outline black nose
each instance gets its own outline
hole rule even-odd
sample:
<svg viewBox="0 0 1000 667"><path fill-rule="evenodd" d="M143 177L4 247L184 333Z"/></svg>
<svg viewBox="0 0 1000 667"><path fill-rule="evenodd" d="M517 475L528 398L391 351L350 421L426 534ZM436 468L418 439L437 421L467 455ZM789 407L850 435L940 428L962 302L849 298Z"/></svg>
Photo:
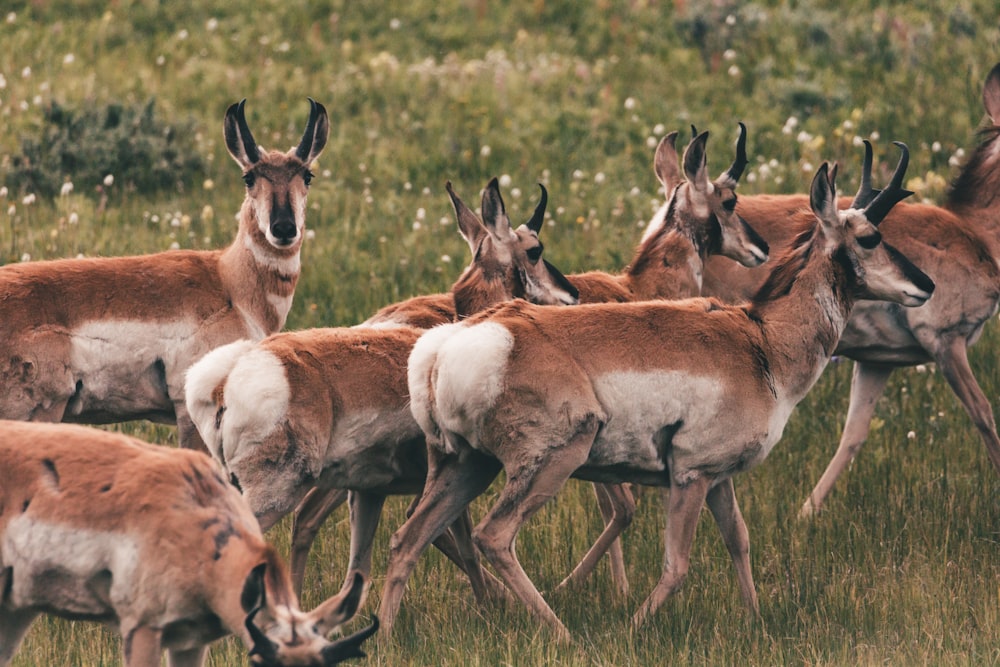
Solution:
<svg viewBox="0 0 1000 667"><path fill-rule="evenodd" d="M289 243L296 237L297 231L295 223L293 221L282 219L272 223L270 228L273 236L281 242L285 243Z"/></svg>

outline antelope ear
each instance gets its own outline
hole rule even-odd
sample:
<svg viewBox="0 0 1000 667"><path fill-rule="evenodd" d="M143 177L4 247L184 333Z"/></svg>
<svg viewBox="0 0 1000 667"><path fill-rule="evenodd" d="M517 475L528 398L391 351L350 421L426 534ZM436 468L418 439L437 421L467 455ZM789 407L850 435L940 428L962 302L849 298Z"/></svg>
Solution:
<svg viewBox="0 0 1000 667"><path fill-rule="evenodd" d="M265 585L264 578L267 565L265 561L254 567L248 575L245 581L240 600L242 609L248 613L254 610L265 606L266 602Z"/></svg>
<svg viewBox="0 0 1000 667"><path fill-rule="evenodd" d="M511 232L511 227L500 192L497 178L494 177L488 184L482 195L482 221L491 235L497 238L506 240Z"/></svg>
<svg viewBox="0 0 1000 667"><path fill-rule="evenodd" d="M707 168L706 144L709 133L705 130L691 141L685 151L683 161L685 176L695 191L704 193L708 191L710 185Z"/></svg>
<svg viewBox="0 0 1000 667"><path fill-rule="evenodd" d="M261 158L260 151L246 122L244 106L246 101L245 99L238 103L231 105L227 110L224 122L224 137L228 151L235 161L245 170L252 168Z"/></svg>
<svg viewBox="0 0 1000 667"><path fill-rule="evenodd" d="M834 166L832 176L830 172L830 164L824 161L817 171L812 182L810 192L810 204L812 210L825 229L840 223L837 208L835 182L836 166Z"/></svg>
<svg viewBox="0 0 1000 667"><path fill-rule="evenodd" d="M983 92L983 102L985 109L994 125L1000 124L1000 63L998 63L991 70L985 82Z"/></svg>
<svg viewBox="0 0 1000 667"><path fill-rule="evenodd" d="M675 146L678 132L674 131L663 137L657 147L654 157L654 172L664 188L664 196L669 198L674 188L681 182L682 178L679 167L679 158Z"/></svg>
<svg viewBox="0 0 1000 667"><path fill-rule="evenodd" d="M453 190L451 182L447 181L445 186L455 212L460 234L465 239L474 255L482 239L487 233L486 228L475 214L457 195Z"/></svg>
<svg viewBox="0 0 1000 667"><path fill-rule="evenodd" d="M320 635L325 635L351 619L364 601L367 591L367 585L366 578L359 571L354 571L349 577L340 592L322 603L309 614L309 620L316 625L317 631Z"/></svg>

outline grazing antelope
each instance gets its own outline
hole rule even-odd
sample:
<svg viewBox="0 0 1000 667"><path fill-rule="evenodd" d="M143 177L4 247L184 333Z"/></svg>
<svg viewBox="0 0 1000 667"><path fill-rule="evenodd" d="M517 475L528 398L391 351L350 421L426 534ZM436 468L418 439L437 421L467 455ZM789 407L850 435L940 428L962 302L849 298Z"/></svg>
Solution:
<svg viewBox="0 0 1000 667"><path fill-rule="evenodd" d="M499 306L464 323L436 327L421 337L410 356L408 378L413 412L428 441L428 475L423 494L412 515L393 536L380 616L388 629L394 623L406 582L425 546L505 469L506 482L495 504L473 533L476 545L514 594L567 641L569 634L522 569L513 548L519 528L573 476L600 482L629 482L670 487L663 575L633 620L641 623L684 581L697 515L707 500L736 568L742 597L754 611L759 607L750 567L748 534L734 494L732 475L762 461L777 441L792 410L821 374L857 299L884 299L914 307L928 300L933 282L881 238L876 226L894 203L909 194L899 187L907 159L905 152L890 186L875 198L863 187L851 209L837 212L835 172L823 164L812 183L811 201L815 225L802 234L773 269L768 280L749 305L727 306L713 299L586 305L564 309L545 309L518 302Z"/></svg>
<svg viewBox="0 0 1000 667"><path fill-rule="evenodd" d="M138 419L178 424L181 445L199 446L198 436L186 412L183 389L184 373L195 360L218 345L245 338L260 339L283 328L298 278L311 164L325 147L329 129L326 109L310 99L311 114L299 146L288 152L266 151L257 145L245 120L243 101L228 108L223 129L228 151L244 171L247 193L241 208L237 238L227 249L212 251L172 251L142 256L42 261L0 266L0 339L5 342L0 358L0 418L56 422L105 423Z"/></svg>
<svg viewBox="0 0 1000 667"><path fill-rule="evenodd" d="M331 496L344 489L351 490L351 551L349 571L370 574L372 543L386 494L420 494L426 471L426 452L422 432L410 413L406 381L406 360L421 331L408 326L315 329L277 334L259 342L242 341L218 348L190 367L187 383L187 406L210 450L242 492L265 531L291 510L313 487L314 512L331 506ZM571 304L577 302L577 291L544 259L538 235L546 204L545 190L530 222L515 230L510 226L497 181L493 178L482 195L483 222L447 187L461 232L472 250L473 260L452 288L456 312L464 316L510 298L520 297L547 304ZM468 530L470 521L457 526L456 545L440 544L469 575L478 598L485 594ZM295 583L300 588L308 549L301 553ZM326 514L318 517L316 529Z"/></svg>
<svg viewBox="0 0 1000 667"><path fill-rule="evenodd" d="M264 541L256 521L240 494L221 476L217 465L203 453L152 445L124 435L77 425L1 422L0 433L0 666L8 665L33 620L43 612L71 619L100 621L119 630L123 638L124 663L129 667L159 667L162 650L168 650L172 667L202 666L210 642L236 633L248 647L252 664L270 667L335 665L347 658L364 656L359 644L377 630L377 620L367 629L334 643L324 636L352 617L364 598L365 577L354 572L343 589L310 612L301 611L284 564L273 548Z"/></svg>
<svg viewBox="0 0 1000 667"><path fill-rule="evenodd" d="M707 132L695 136L685 150L682 177L675 145L677 132L665 136L657 148L654 159L654 171L663 186L666 202L653 218L630 266L620 275L595 271L567 277L578 290L580 302L631 301L655 298L679 298L699 295L703 262L708 255L717 253L751 266L767 260L767 245L735 212L735 189L746 163L746 128L741 122L735 162L713 182L708 178L706 152ZM610 551L612 577L618 590L627 594L628 584L618 536L630 522L636 506L629 491L620 485L594 487L607 528L561 586L577 583L591 573L604 553ZM309 551L322 522L344 500L345 492L335 489L311 491L296 512L290 560L295 583L300 587ZM453 320L455 300L451 294L419 296L384 308L362 325L373 326L394 326L405 324L423 329ZM459 320L476 309L463 308Z"/></svg>
<svg viewBox="0 0 1000 667"><path fill-rule="evenodd" d="M931 276L938 287L928 305L918 309L904 309L891 302L859 302L842 335L836 353L855 360L846 420L836 453L799 512L803 518L818 512L834 485L866 440L876 405L894 368L934 361L980 432L991 464L1000 473L1000 441L989 399L983 394L968 361L968 348L979 339L986 323L997 313L1000 299L1000 199L995 195L1000 187L1000 63L987 75L982 96L990 124L981 131L982 141L952 183L943 206L912 204L896 207L879 228L884 237ZM797 228L786 223L793 211L805 205L805 196L754 196L741 198L739 212L778 249L792 244ZM766 272L711 260L706 264L704 292L735 303L749 297L767 278Z"/></svg>

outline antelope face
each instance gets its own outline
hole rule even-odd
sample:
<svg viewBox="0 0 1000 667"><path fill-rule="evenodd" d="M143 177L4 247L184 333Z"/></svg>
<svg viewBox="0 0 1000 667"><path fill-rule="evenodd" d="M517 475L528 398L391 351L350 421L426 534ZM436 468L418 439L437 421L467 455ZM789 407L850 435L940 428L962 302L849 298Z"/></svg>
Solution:
<svg viewBox="0 0 1000 667"><path fill-rule="evenodd" d="M856 294L858 298L888 301L911 307L923 305L931 296L935 288L934 281L891 245L885 242L877 228L858 210L850 209L842 213L846 221L847 236L836 258L856 276Z"/></svg>
<svg viewBox="0 0 1000 667"><path fill-rule="evenodd" d="M253 210L259 232L274 249L295 249L301 244L305 223L306 200L309 186L313 175L307 166L295 157L279 153L267 156L243 174L247 190L247 198Z"/></svg>
<svg viewBox="0 0 1000 667"><path fill-rule="evenodd" d="M744 266L753 267L763 264L769 258L769 245L736 211L737 197L734 189L727 187L716 182L709 200L711 215L718 228L718 253L736 261Z"/></svg>
<svg viewBox="0 0 1000 667"><path fill-rule="evenodd" d="M706 148L708 132L703 132L693 138L684 152L683 167L686 180L676 186L675 205L685 212L684 223L689 229L689 233L710 254L720 254L749 267L756 267L768 260L769 246L736 211L737 201L736 188L746 162L745 146L746 140L746 127L742 124L735 162L713 182L708 178ZM664 166L676 160L676 153L672 152L674 135L669 135L661 142L655 161L658 176L666 189L673 178Z"/></svg>
<svg viewBox="0 0 1000 667"><path fill-rule="evenodd" d="M359 646L379 628L377 619L368 627L351 636L332 642L325 638L328 634L352 618L363 601L367 585L364 577L356 571L348 580L341 592L321 604L311 612L303 612L293 604L276 604L269 601L273 596L266 593L268 575L258 566L246 581L242 597L244 608L251 606L244 622L253 644L249 655L251 664L257 667L327 667L338 664L350 658L366 656Z"/></svg>
<svg viewBox="0 0 1000 667"><path fill-rule="evenodd" d="M256 241L261 236L279 255L296 253L300 246L305 223L305 208L306 196L312 176L309 167L325 147L329 130L328 116L324 107L310 99L311 111L300 145L286 153L274 151L267 152L257 145L247 124L245 116L245 100L233 105L227 110L224 126L224 135L229 153L242 168L247 191L244 207L249 206L258 225L251 233Z"/></svg>
<svg viewBox="0 0 1000 667"><path fill-rule="evenodd" d="M882 191L873 190L870 183L871 147L867 145L861 186L851 208L841 211L837 210L836 178L837 168L824 163L814 177L810 192L810 205L819 222L825 241L824 249L847 276L847 287L855 298L888 301L907 306L920 306L931 297L935 286L932 280L893 247L884 242L877 226L897 202L912 194L900 186L908 161L908 151L904 144L898 144L902 150L902 156L889 185Z"/></svg>
<svg viewBox="0 0 1000 667"><path fill-rule="evenodd" d="M544 246L539 239L536 231L525 224L513 231L516 241L512 250L512 261L517 270L524 289L524 298L534 303L542 305L574 305L578 303L579 292L558 269L542 258Z"/></svg>

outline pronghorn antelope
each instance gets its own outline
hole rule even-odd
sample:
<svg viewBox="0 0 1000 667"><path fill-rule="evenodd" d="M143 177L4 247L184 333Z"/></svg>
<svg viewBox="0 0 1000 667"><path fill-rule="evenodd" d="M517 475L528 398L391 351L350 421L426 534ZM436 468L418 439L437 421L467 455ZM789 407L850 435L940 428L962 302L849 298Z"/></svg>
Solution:
<svg viewBox="0 0 1000 667"><path fill-rule="evenodd" d="M707 256L716 252L750 266L767 260L767 245L735 212L735 189L746 163L746 127L741 123L735 161L713 182L708 177L706 155L707 132L694 137L685 151L682 176L675 146L676 132L663 137L654 156L654 170L664 189L666 202L653 218L631 264L622 274L614 275L596 271L567 277L579 291L580 302L631 301L653 298L679 298L699 295L702 267ZM630 522L636 506L628 490L620 485L594 486L607 528L562 585L572 584L585 578L596 566L601 556L610 549L611 574L618 590L626 594L628 584L618 536ZM293 579L300 587L310 546L327 515L343 502L344 492L333 489L311 491L296 512L291 559ZM454 312L454 298L447 294L416 297L387 307L362 324L370 326L392 326L405 323L423 329L446 322L441 318ZM460 309L458 320L479 309ZM675 188L683 186L674 198Z"/></svg>
<svg viewBox="0 0 1000 667"><path fill-rule="evenodd" d="M310 612L302 612L281 558L264 540L255 519L240 494L221 475L217 465L203 453L152 445L127 436L78 425L2 422L0 432L0 667L9 663L33 620L43 612L72 619L98 621L117 628L123 637L124 663L129 667L159 667L163 649L169 652L172 667L203 665L209 643L232 633L242 638L250 651L251 664L270 667L334 665L350 657L363 656L359 644L377 630L377 623L351 637L333 643L324 636L352 617L364 598L365 577L355 572L341 591Z"/></svg>
<svg viewBox="0 0 1000 667"><path fill-rule="evenodd" d="M227 249L214 251L171 251L146 256L42 261L0 266L0 337L5 343L0 362L0 419L102 423L139 419L178 424L181 445L198 446L198 436L186 413L183 390L184 373L193 361L218 345L245 338L259 339L283 328L299 273L310 166L326 144L329 128L325 107L311 100L311 114L299 146L287 152L265 151L255 143L244 115L244 101L228 108L223 129L228 151L244 171L247 193L240 211L238 236Z"/></svg>
<svg viewBox="0 0 1000 667"><path fill-rule="evenodd" d="M406 381L406 361L421 331L407 326L377 327L311 329L277 334L259 342L242 341L216 349L190 368L187 384L188 408L209 449L243 493L265 531L293 508L312 488L315 505L304 511L317 527L326 514L314 518L310 513L331 510L341 489L351 489L351 553L349 571L370 574L372 542L386 494L419 494L426 474L426 452L422 432L410 413ZM495 178L482 194L482 222L447 185L460 230L472 249L473 260L453 287L454 302L461 317L518 296L543 304L574 304L578 293L543 257L538 235L546 204L545 190L529 224L512 229ZM478 598L485 594L469 534L470 522L456 526L456 546L440 545L470 575ZM300 551L295 583L300 590L307 549Z"/></svg>
<svg viewBox="0 0 1000 667"><path fill-rule="evenodd" d="M838 449L799 513L806 518L820 509L833 486L865 442L876 406L894 368L934 361L978 429L993 467L1000 473L1000 441L989 399L984 395L969 364L968 349L980 336L987 321L997 313L1000 302L1000 201L996 194L1000 187L1000 63L987 75L982 96L990 124L981 131L982 140L953 182L943 206L912 204L896 207L880 228L886 239L929 274L939 287L926 307L908 310L887 302L859 302L841 338L836 353L855 360L848 411ZM739 212L777 248L789 247L795 237L796 227L786 223L793 211L807 204L804 196L754 196L741 198ZM767 273L716 261L707 262L704 292L735 303L749 297L766 279Z"/></svg>
<svg viewBox="0 0 1000 667"><path fill-rule="evenodd" d="M930 279L882 240L876 226L898 199L909 194L900 188L906 151L890 186L876 197L862 188L852 209L837 212L834 171L824 164L814 178L811 195L814 223L785 254L751 303L730 307L712 299L585 305L564 309L544 309L517 302L500 306L462 324L439 326L421 337L410 356L408 373L412 410L428 441L428 477L415 512L393 536L380 614L387 628L393 624L407 580L425 546L505 469L507 481L492 508L473 533L476 545L514 594L567 641L570 635L521 568L513 548L519 528L573 476L603 482L628 482L670 487L663 575L634 618L637 624L650 615L685 578L696 519L707 500L736 568L743 598L754 611L759 607L750 569L748 535L734 495L732 475L762 461L779 438L792 409L822 373L856 300L874 297L916 307L928 299L934 287Z"/></svg>

